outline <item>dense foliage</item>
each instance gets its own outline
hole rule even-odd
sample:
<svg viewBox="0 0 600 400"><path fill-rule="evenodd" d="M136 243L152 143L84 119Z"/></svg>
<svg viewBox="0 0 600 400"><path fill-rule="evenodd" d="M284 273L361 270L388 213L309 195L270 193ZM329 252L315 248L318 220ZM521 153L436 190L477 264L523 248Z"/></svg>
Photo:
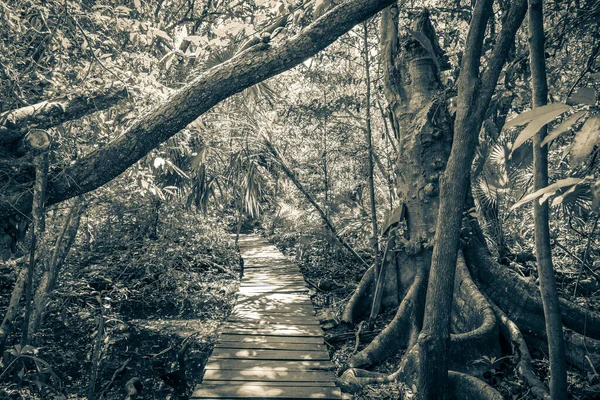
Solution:
<svg viewBox="0 0 600 400"><path fill-rule="evenodd" d="M235 247L239 233L260 231L301 264L331 343L330 350L341 374L350 358L391 321L394 311L384 310L373 330L340 325L346 302L374 256L370 209L367 129L373 131L374 186L377 223L383 228L401 202L395 184L402 164L400 130L386 101L380 20L377 16L339 38L334 44L294 68L224 100L107 185L73 200L46 208L46 231L38 246L38 258L49 264L71 208L77 209L80 220L76 238L47 303L41 328L26 346L20 345L21 311L5 344L0 373L0 398L97 398L124 398L128 381L138 377L144 385L144 398L186 395L198 380L212 344L217 324L228 316L237 289L239 258ZM49 154L51 172L56 173L110 142L196 77L262 41L275 45L299 32L334 5L331 1L261 0L242 1L142 0L0 1L0 125L6 112L52 99L91 96L89 113L46 130L52 138ZM472 207L466 214L479 219L488 245L497 261L529 282L537 285L531 201L549 201L553 258L560 295L589 310L600 311L600 121L598 97L600 92L600 3L596 0L560 1L545 1L546 57L551 105L532 111L527 33L519 30L479 134L480 143L471 173ZM443 88L438 97L454 116L459 72L474 2L425 0L401 5L398 28L439 58ZM0 268L0 309L6 310L21 270L27 266L31 242L28 215L2 221L2 241L13 247ZM528 398L528 389L518 379L513 356L477 360L486 381L508 398ZM15 172L23 159L30 171L32 167L21 142L0 143L0 184L4 190L31 192L31 183ZM531 138L544 124L549 126L550 187L533 192ZM599 365L568 371L573 398L593 398L600 393ZM483 66L488 62L511 1L495 1L483 48ZM440 50L412 30L412 23L425 7L429 10ZM410 395L413 388L394 383L362 390L360 398L386 398ZM94 113L93 97L115 88L125 88L128 96ZM543 381L547 378L548 358L540 351L534 354L535 373ZM392 357L376 369L388 373L396 369L401 358ZM363 263L341 246L340 238L356 250ZM22 239L12 244L14 226L20 227ZM280 157L274 157L267 144L278 150Z"/></svg>

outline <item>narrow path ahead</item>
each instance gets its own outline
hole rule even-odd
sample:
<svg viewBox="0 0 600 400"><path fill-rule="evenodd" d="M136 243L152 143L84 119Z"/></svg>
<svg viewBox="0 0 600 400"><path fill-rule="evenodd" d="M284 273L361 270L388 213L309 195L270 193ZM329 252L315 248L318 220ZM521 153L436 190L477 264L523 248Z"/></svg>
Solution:
<svg viewBox="0 0 600 400"><path fill-rule="evenodd" d="M240 236L240 249L244 264L244 273L236 306L228 321L223 324L220 336L207 363L202 384L198 385L191 399L341 399L340 389L336 387L332 364L324 344L323 333L316 317L300 269L264 239L254 235Z"/></svg>

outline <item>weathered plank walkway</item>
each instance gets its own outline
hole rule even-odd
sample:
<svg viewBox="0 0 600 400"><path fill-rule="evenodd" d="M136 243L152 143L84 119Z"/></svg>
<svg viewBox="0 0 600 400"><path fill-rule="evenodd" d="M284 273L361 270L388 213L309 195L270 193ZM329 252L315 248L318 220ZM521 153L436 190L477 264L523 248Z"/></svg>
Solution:
<svg viewBox="0 0 600 400"><path fill-rule="evenodd" d="M340 389L336 387L332 364L324 344L323 333L315 316L313 307L307 294L308 290L298 267L288 260L273 246L258 236L250 235L240 237L240 249L245 265L237 302L229 321L224 324L212 354L207 363L203 380L196 388L191 399L341 399Z"/></svg>

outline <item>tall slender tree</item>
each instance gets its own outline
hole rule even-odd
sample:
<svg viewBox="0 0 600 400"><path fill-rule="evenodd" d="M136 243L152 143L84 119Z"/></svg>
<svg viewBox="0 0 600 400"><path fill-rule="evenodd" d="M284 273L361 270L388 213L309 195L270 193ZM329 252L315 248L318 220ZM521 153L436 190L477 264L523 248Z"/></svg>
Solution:
<svg viewBox="0 0 600 400"><path fill-rule="evenodd" d="M533 207L535 235L535 248L537 260L537 267L547 335L550 364L550 392L553 399L560 400L567 398L567 382L565 348L561 313L552 260L549 226L549 217L548 202L534 201ZM547 104L548 92L545 59L543 11L543 0L528 0L529 39L533 108L540 107ZM534 191L548 186L548 145L540 145L548 133L545 125L533 138L534 178Z"/></svg>
<svg viewBox="0 0 600 400"><path fill-rule="evenodd" d="M368 23L366 20L363 24L363 31L365 74L366 96L366 104L365 108L366 112L365 127L368 152L368 181L372 232L371 243L373 247L373 263L376 278L380 278L380 267L379 250L378 229L376 205L374 174L374 154L371 118L371 88L370 53L368 41ZM375 315L372 312L369 322L369 328L372 329Z"/></svg>

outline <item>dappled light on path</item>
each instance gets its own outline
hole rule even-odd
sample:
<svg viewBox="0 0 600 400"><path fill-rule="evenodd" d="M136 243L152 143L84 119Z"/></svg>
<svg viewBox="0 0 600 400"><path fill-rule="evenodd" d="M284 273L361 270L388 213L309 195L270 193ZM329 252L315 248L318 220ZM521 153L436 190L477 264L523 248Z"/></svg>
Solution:
<svg viewBox="0 0 600 400"><path fill-rule="evenodd" d="M341 399L341 392L335 385L335 377L330 359L323 340L323 333L316 318L302 275L298 267L289 261L273 246L260 237L249 235L240 238L240 249L244 262L244 273L236 306L228 321L220 329L221 333L206 367L202 384L197 387L192 399L222 398L235 399Z"/></svg>

